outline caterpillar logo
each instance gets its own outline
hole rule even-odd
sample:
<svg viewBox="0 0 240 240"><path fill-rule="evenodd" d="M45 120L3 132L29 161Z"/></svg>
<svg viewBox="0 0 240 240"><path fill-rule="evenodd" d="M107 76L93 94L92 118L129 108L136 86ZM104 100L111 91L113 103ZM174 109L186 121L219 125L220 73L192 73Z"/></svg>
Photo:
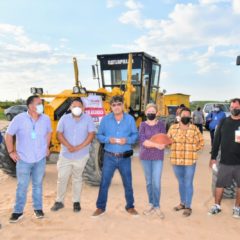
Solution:
<svg viewBox="0 0 240 240"><path fill-rule="evenodd" d="M128 64L128 59L117 59L113 60L108 60L108 65L117 65ZM134 60L132 60L132 63L134 63Z"/></svg>

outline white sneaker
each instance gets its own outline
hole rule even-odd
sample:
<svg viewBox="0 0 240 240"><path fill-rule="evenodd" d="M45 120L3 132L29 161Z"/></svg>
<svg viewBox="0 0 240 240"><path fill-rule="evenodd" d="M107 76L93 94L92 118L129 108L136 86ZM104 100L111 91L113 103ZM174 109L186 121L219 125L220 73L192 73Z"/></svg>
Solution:
<svg viewBox="0 0 240 240"><path fill-rule="evenodd" d="M143 214L147 216L153 214L154 213L154 209L153 205L150 204L147 209L143 211Z"/></svg>
<svg viewBox="0 0 240 240"><path fill-rule="evenodd" d="M214 204L211 208L208 213L208 215L216 215L220 213L221 211L221 206L217 204Z"/></svg>
<svg viewBox="0 0 240 240"><path fill-rule="evenodd" d="M231 215L235 218L239 218L240 220L240 207L234 207L233 210L233 215Z"/></svg>
<svg viewBox="0 0 240 240"><path fill-rule="evenodd" d="M160 219L164 219L165 217L164 213L159 209L161 208L154 208L154 211L156 215L160 217Z"/></svg>

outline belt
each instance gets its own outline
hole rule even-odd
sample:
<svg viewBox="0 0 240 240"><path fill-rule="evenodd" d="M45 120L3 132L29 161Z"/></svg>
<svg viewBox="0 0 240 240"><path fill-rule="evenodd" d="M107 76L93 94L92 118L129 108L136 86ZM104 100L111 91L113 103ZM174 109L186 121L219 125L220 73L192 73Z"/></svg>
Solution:
<svg viewBox="0 0 240 240"><path fill-rule="evenodd" d="M123 157L124 155L124 153L116 153L105 151L105 153L107 153L109 155L116 157Z"/></svg>

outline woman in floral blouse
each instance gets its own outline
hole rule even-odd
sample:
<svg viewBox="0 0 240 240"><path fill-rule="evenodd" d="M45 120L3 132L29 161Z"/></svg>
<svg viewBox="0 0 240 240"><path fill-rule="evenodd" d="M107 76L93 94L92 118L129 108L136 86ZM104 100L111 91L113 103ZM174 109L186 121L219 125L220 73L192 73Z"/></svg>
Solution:
<svg viewBox="0 0 240 240"><path fill-rule="evenodd" d="M143 213L145 215L156 214L162 219L164 218L164 214L160 209L160 204L161 182L161 178L163 165L164 153L164 146L153 142L150 139L153 135L166 132L165 127L162 121L157 120L156 116L157 110L157 106L154 104L147 104L145 112L147 120L141 123L139 131L140 145L140 157L144 172L145 176L148 196L149 206Z"/></svg>

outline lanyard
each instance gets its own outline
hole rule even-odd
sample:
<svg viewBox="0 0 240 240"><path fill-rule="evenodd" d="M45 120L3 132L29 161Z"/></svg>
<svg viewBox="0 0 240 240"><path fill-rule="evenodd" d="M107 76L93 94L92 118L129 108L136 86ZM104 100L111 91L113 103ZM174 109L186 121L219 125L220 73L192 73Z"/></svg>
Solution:
<svg viewBox="0 0 240 240"><path fill-rule="evenodd" d="M32 125L31 138L31 139L35 140L37 136L36 135L35 129L36 127L36 122L38 121L34 121L29 114L29 118L30 120Z"/></svg>
<svg viewBox="0 0 240 240"><path fill-rule="evenodd" d="M30 120L32 125L32 131L35 132L36 122L37 121L34 121L30 116Z"/></svg>

